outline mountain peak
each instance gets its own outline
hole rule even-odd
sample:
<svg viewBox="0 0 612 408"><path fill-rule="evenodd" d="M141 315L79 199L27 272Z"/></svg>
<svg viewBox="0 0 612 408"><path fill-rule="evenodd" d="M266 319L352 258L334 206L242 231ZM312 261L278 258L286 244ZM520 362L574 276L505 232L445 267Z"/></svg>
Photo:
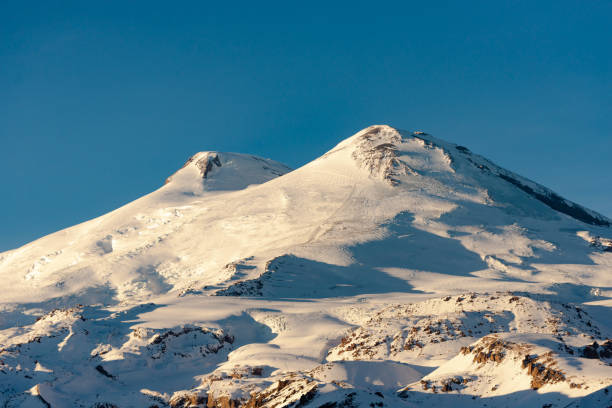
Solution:
<svg viewBox="0 0 612 408"><path fill-rule="evenodd" d="M334 148L330 152L346 148L350 146L355 146L366 140L370 141L373 143L397 143L401 142L401 135L399 130L389 125L371 125L361 130L352 136L345 139Z"/></svg>
<svg viewBox="0 0 612 408"><path fill-rule="evenodd" d="M350 161L358 167L367 171L371 178L381 180L392 186L398 186L404 176L416 176L432 172L455 172L450 165L450 157L441 146L435 145L430 139L429 135L423 132L410 132L397 129L388 125L373 125L362 130L340 143L321 158L326 158L341 152L349 153Z"/></svg>
<svg viewBox="0 0 612 408"><path fill-rule="evenodd" d="M587 224L609 227L612 223L608 218L562 197L553 191L526 178L498 166L487 159L471 152L468 148L436 138L422 131L412 132L398 129L388 125L373 125L362 130L343 141L322 157L325 158L343 152L350 152L350 157L357 167L366 170L371 178L381 180L394 187L404 184L412 189L427 190L436 195L445 190L452 195L456 194L466 186L482 192L489 198L509 208L513 207L520 213L533 213L542 204L559 213L564 214ZM535 202L540 203L534 207Z"/></svg>
<svg viewBox="0 0 612 408"><path fill-rule="evenodd" d="M165 184L189 192L213 191L218 190L226 191L243 189L250 185L263 183L291 171L290 167L278 162L253 155L212 151L201 151L189 158L182 168L166 179Z"/></svg>
<svg viewBox="0 0 612 408"><path fill-rule="evenodd" d="M170 183L175 175L182 170L189 166L193 166L198 169L203 179L207 178L208 174L214 166L221 167L223 166L219 158L218 152L208 151L202 151L204 152L199 152L189 158L179 171L175 172L174 174L167 178L165 184Z"/></svg>
<svg viewBox="0 0 612 408"><path fill-rule="evenodd" d="M398 175L415 174L404 162L399 159L400 146L402 142L402 136L399 131L387 125L375 125L367 128L358 133L353 141L355 148L352 154L353 159L362 167L368 169L371 175L380 177L391 185L395 185L399 184Z"/></svg>

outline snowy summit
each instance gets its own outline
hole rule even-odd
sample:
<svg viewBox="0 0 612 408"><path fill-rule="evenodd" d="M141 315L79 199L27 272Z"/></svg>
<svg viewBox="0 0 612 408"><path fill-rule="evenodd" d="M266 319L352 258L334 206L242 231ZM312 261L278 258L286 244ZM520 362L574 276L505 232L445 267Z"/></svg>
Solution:
<svg viewBox="0 0 612 408"><path fill-rule="evenodd" d="M239 153L199 152L157 190L110 213L0 254L0 277L4 283L0 299L0 407L354 407L489 406L606 407L612 403L612 221L470 151L427 134L378 125L364 129L296 171L272 160Z"/></svg>

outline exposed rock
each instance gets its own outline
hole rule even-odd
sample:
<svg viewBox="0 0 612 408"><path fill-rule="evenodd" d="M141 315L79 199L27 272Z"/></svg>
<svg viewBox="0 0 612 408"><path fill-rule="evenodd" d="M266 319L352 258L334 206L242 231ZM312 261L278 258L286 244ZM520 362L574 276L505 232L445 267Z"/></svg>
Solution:
<svg viewBox="0 0 612 408"><path fill-rule="evenodd" d="M474 354L473 362L483 364L489 362L501 363L506 355L506 350L511 347L511 345L494 336L484 336L476 346L462 347L460 351L463 355L469 353Z"/></svg>
<svg viewBox="0 0 612 408"><path fill-rule="evenodd" d="M550 355L537 356L526 355L522 362L522 367L526 369L528 374L532 377L531 383L531 387L536 390L547 384L552 384L566 380L564 373L560 370L555 369L551 367L555 362L552 360ZM539 362L539 360L544 358L545 362Z"/></svg>
<svg viewBox="0 0 612 408"><path fill-rule="evenodd" d="M355 149L352 156L359 166L368 170L372 176L379 177L392 185L396 185L399 183L398 176L410 174L416 175L417 173L406 164L400 160L396 144L401 143L402 137L400 133L394 129L387 126L372 126L360 135Z"/></svg>
<svg viewBox="0 0 612 408"><path fill-rule="evenodd" d="M599 350L599 354L602 359L611 359L612 357L612 340L608 339L600 346Z"/></svg>
<svg viewBox="0 0 612 408"><path fill-rule="evenodd" d="M543 192L537 191L508 174L500 173L498 176L502 179L514 185L528 194L555 210L588 224L600 226L610 226L610 222L603 218L593 214L581 206L566 200L552 191L545 191Z"/></svg>
<svg viewBox="0 0 612 408"><path fill-rule="evenodd" d="M203 179L206 179L211 171L212 171L214 166L222 167L222 164L217 153L211 152L207 152L203 154L198 153L188 159L182 167L182 169L195 162L196 167L198 168ZM172 175L166 179L165 184L169 183L172 179Z"/></svg>
<svg viewBox="0 0 612 408"><path fill-rule="evenodd" d="M240 400L233 399L226 395L222 395L218 397L214 397L213 393L209 393L206 405L207 408L235 408L244 406Z"/></svg>
<svg viewBox="0 0 612 408"><path fill-rule="evenodd" d="M197 407L202 406L206 403L207 399L203 396L196 393L183 393L178 393L171 398L168 405L172 408L180 408Z"/></svg>
<svg viewBox="0 0 612 408"><path fill-rule="evenodd" d="M597 359L599 358L598 347L599 349L599 345L596 341L589 345L585 346L583 349L582 353L583 357L591 359Z"/></svg>
<svg viewBox="0 0 612 408"><path fill-rule="evenodd" d="M298 407L304 406L314 398L317 393L318 387L315 381L305 378L291 378L289 377L278 381L274 384L262 391L254 394L251 397L243 406L246 408L278 408L291 406Z"/></svg>
<svg viewBox="0 0 612 408"><path fill-rule="evenodd" d="M99 373L109 378L114 379L115 379L115 376L111 374L101 365L97 365L95 368Z"/></svg>
<svg viewBox="0 0 612 408"><path fill-rule="evenodd" d="M404 353L416 353L421 354L433 345L445 342L455 342L467 337L480 337L508 331L508 323L514 319L516 324L520 324L522 329L537 333L545 333L554 335L587 332L594 336L599 336L599 328L593 324L589 325L584 311L560 304L537 301L528 297L509 294L493 296L470 294L464 294L456 296L447 296L422 303L407 305L393 305L374 313L366 323L361 326L351 329L329 353L328 359L368 360L373 359L401 359ZM482 354L473 356L480 363L487 361L501 362L504 356L502 348L491 353L488 348L480 350ZM432 309L444 310L444 314L430 314ZM462 345L458 343L455 350L458 352Z"/></svg>
<svg viewBox="0 0 612 408"><path fill-rule="evenodd" d="M592 344L582 347L582 356L586 358L593 359L599 359L606 360L612 358L612 340L608 339L600 345L596 340Z"/></svg>

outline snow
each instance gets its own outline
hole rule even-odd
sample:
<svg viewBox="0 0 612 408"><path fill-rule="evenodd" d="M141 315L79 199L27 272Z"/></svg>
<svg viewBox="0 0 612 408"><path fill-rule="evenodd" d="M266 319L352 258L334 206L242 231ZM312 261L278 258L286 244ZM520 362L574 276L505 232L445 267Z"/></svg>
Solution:
<svg viewBox="0 0 612 408"><path fill-rule="evenodd" d="M0 405L18 406L88 407L104 403L122 407L245 404L272 406L336 404L340 406L517 406L607 406L611 403L612 375L606 340L612 337L612 261L610 220L458 146L419 132L400 131L388 126L371 126L348 138L321 157L294 171L277 162L241 153L198 152L159 189L108 214L0 254L0 276L5 284L0 296ZM522 363L526 357L564 378L532 389L533 376ZM493 360L475 361L475 350L496 346Z"/></svg>

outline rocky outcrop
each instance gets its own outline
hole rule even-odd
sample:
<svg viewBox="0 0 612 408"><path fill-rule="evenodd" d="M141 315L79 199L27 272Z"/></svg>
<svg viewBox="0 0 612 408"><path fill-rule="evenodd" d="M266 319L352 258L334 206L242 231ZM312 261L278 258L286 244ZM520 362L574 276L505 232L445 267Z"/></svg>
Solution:
<svg viewBox="0 0 612 408"><path fill-rule="evenodd" d="M581 354L584 358L595 359L608 360L612 359L612 340L608 339L600 345L596 340L592 344L582 347Z"/></svg>
<svg viewBox="0 0 612 408"><path fill-rule="evenodd" d="M271 259L266 263L264 272L258 278L236 282L225 289L219 290L214 294L217 296L249 296L258 297L263 296L263 291L264 283L271 278L273 273L277 272L284 261L284 259L292 256L284 255ZM228 264L225 268L232 267L232 264Z"/></svg>
<svg viewBox="0 0 612 408"><path fill-rule="evenodd" d="M567 379L562 371L554 368L553 367L556 363L552 356L552 353L548 352L541 356L535 355L526 355L522 361L522 367L527 370L527 373L532 377L531 384L532 389L536 390L547 384L553 384Z"/></svg>
<svg viewBox="0 0 612 408"><path fill-rule="evenodd" d="M159 359L169 351L176 353L173 349L181 348L181 354L187 357L194 352L204 357L210 354L215 354L225 347L233 345L234 337L226 333L222 330L212 330L195 326L185 326L180 329L163 331L150 338L150 342L147 347L153 359ZM185 342L189 344L185 348Z"/></svg>
<svg viewBox="0 0 612 408"><path fill-rule="evenodd" d="M198 153L188 159L184 165L182 166L181 170L185 168L193 163L199 170L202 178L205 179L209 176L214 167L222 167L222 163L217 152L204 152L202 153ZM166 179L165 184L167 184L171 181L173 176L171 176Z"/></svg>
<svg viewBox="0 0 612 408"><path fill-rule="evenodd" d="M368 170L372 176L380 178L391 185L397 185L399 182L398 176L417 173L399 159L399 151L397 145L402 142L402 136L398 131L388 126L372 126L364 131L358 136L352 156L359 166Z"/></svg>
<svg viewBox="0 0 612 408"><path fill-rule="evenodd" d="M509 345L498 338L493 336L489 337L487 336L482 339L477 346L461 347L461 354L474 354L473 361L474 363L483 364L490 362L501 363L506 355Z"/></svg>
<svg viewBox="0 0 612 408"><path fill-rule="evenodd" d="M533 188L508 174L499 173L499 177L504 180L514 185L526 193L555 210L585 223L598 226L611 226L610 222L603 217L597 215L577 204L570 202L557 194L549 190L545 190L539 191Z"/></svg>
<svg viewBox="0 0 612 408"><path fill-rule="evenodd" d="M588 333L593 336L600 336L600 331L582 309L563 303L554 303L539 301L526 296L519 296L509 293L485 294L468 293L452 296L447 296L415 304L389 306L373 314L366 323L351 329L329 353L328 359L341 360L401 359L414 354L420 355L444 343L450 351L449 356L456 351L468 340L508 331L513 327L521 327L521 331L554 335L574 335L580 333ZM497 359L503 357L495 354L492 358Z"/></svg>
<svg viewBox="0 0 612 408"><path fill-rule="evenodd" d="M316 396L318 387L316 381L306 378L296 378L288 377L279 381L262 391L253 395L244 405L245 408L264 408L301 407L305 406Z"/></svg>

